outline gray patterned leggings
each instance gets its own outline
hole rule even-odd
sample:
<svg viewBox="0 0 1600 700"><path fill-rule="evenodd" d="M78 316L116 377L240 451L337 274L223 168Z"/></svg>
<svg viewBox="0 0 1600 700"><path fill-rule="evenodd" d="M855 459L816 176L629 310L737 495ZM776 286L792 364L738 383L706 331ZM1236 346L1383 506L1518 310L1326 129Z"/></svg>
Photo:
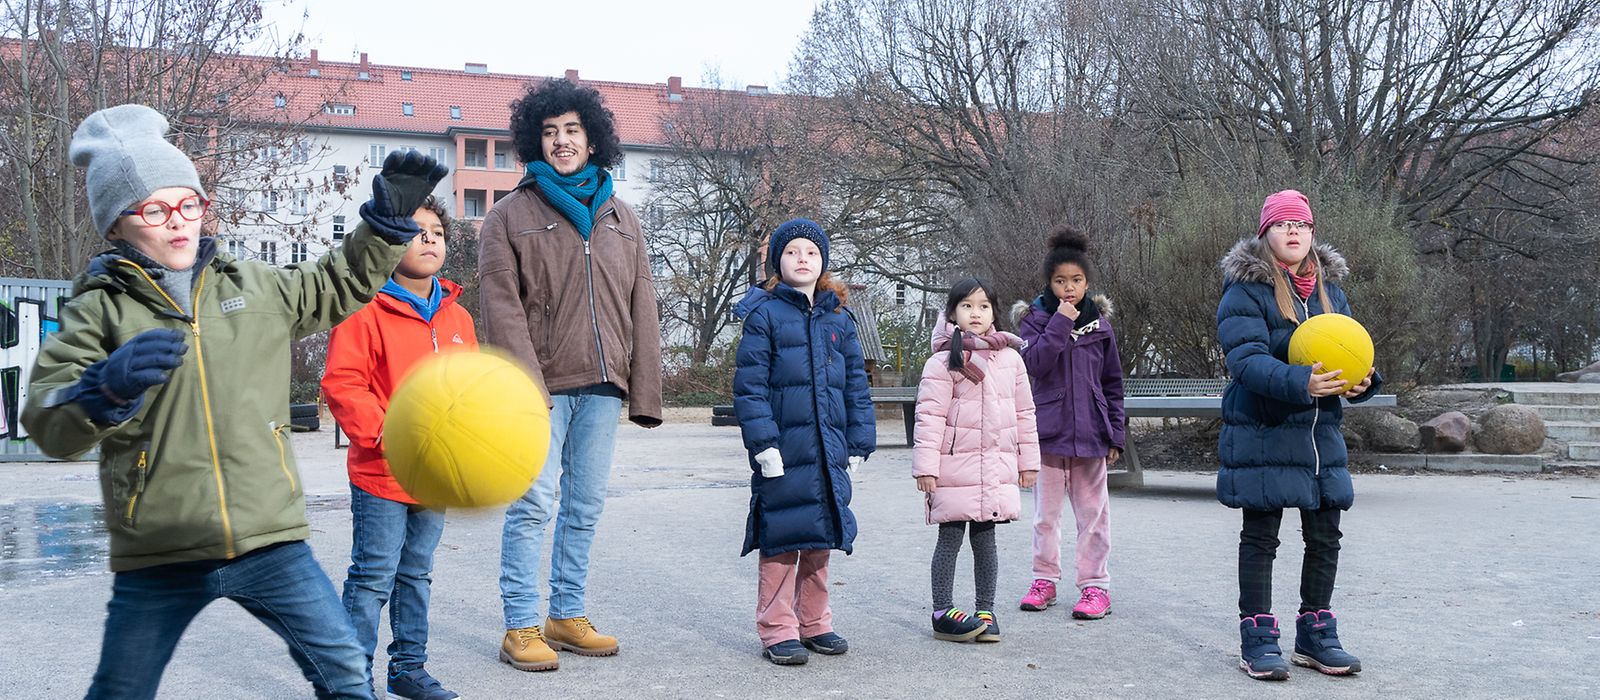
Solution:
<svg viewBox="0 0 1600 700"><path fill-rule="evenodd" d="M975 610L992 610L998 574L997 549L994 522L973 522L960 521L940 523L939 536L932 562L932 586L934 609L938 611L953 607L953 589L956 566L963 533L970 526L969 536L974 555L975 597Z"/></svg>

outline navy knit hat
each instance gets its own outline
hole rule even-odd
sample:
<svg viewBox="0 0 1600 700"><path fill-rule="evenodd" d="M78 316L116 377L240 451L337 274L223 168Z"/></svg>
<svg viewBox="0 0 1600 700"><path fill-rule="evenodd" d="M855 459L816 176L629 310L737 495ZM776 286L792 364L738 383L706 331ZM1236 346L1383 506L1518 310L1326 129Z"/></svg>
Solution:
<svg viewBox="0 0 1600 700"><path fill-rule="evenodd" d="M767 264L772 274L780 274L780 261L782 252L788 244L797 238L804 238L813 242L819 248L822 258L822 271L829 270L829 244L827 236L820 225L808 219L796 218L781 224L771 236L767 258Z"/></svg>

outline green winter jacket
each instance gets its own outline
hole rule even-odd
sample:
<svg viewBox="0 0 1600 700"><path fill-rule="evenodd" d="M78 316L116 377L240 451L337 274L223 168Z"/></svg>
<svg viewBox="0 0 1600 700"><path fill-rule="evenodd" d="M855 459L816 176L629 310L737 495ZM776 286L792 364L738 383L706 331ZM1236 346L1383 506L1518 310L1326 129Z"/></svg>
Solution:
<svg viewBox="0 0 1600 700"><path fill-rule="evenodd" d="M193 283L195 318L189 319L141 267L114 252L98 255L75 281L72 297L60 311L60 330L46 339L33 369L22 422L41 451L55 458L72 458L100 445L100 477L112 572L194 560L231 559L264 546L309 538L301 483L288 440L291 341L330 328L368 303L392 273L408 246L388 244L362 224L337 248L318 260L283 269L218 253L195 270ZM97 424L70 396L83 371L138 334L156 328L188 329L189 350L167 383L150 389L135 416L119 425Z"/></svg>

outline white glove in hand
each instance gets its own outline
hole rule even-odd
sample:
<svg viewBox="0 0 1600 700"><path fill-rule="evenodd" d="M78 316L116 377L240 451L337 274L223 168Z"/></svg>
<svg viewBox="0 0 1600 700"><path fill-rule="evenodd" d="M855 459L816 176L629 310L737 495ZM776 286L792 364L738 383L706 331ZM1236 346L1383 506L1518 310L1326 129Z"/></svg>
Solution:
<svg viewBox="0 0 1600 700"><path fill-rule="evenodd" d="M847 462L847 473L850 478L854 479L856 475L858 466L864 461L864 458L860 456L849 456Z"/></svg>
<svg viewBox="0 0 1600 700"><path fill-rule="evenodd" d="M755 459L761 469L762 476L766 478L774 478L783 476L784 468L781 455L778 449L774 447L770 447L755 455Z"/></svg>

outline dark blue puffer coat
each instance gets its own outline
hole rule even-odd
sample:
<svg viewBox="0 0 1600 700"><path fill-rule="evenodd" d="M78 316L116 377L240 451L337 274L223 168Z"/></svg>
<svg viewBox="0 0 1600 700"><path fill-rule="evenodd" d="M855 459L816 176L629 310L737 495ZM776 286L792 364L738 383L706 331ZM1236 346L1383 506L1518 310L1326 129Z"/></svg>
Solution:
<svg viewBox="0 0 1600 700"><path fill-rule="evenodd" d="M1223 258L1224 292L1217 313L1218 333L1232 380L1224 391L1218 453L1221 465L1217 481L1217 499L1227 506L1252 510L1350 508L1355 497L1347 463L1347 449L1341 432L1343 404L1338 396L1315 399L1309 394L1310 367L1287 364L1288 342L1297 326L1280 314L1274 296L1272 275L1286 274L1255 253L1262 240L1241 241ZM1331 311L1350 316L1349 303L1336 282L1348 274L1347 261L1329 246L1317 246ZM1298 309L1301 320L1325 312L1316 293ZM1352 401L1360 402L1376 394L1383 380L1377 373L1368 391Z"/></svg>
<svg viewBox="0 0 1600 700"><path fill-rule="evenodd" d="M734 310L744 321L734 380L734 406L750 458L752 495L742 555L758 549L764 557L797 550L838 549L851 553L857 525L849 507L852 491L846 469L848 456L867 457L875 448L875 419L855 324L832 291L818 291L814 305L800 292L781 283L770 292L754 287ZM779 448L785 471L781 477L764 479L753 456L771 447Z"/></svg>

